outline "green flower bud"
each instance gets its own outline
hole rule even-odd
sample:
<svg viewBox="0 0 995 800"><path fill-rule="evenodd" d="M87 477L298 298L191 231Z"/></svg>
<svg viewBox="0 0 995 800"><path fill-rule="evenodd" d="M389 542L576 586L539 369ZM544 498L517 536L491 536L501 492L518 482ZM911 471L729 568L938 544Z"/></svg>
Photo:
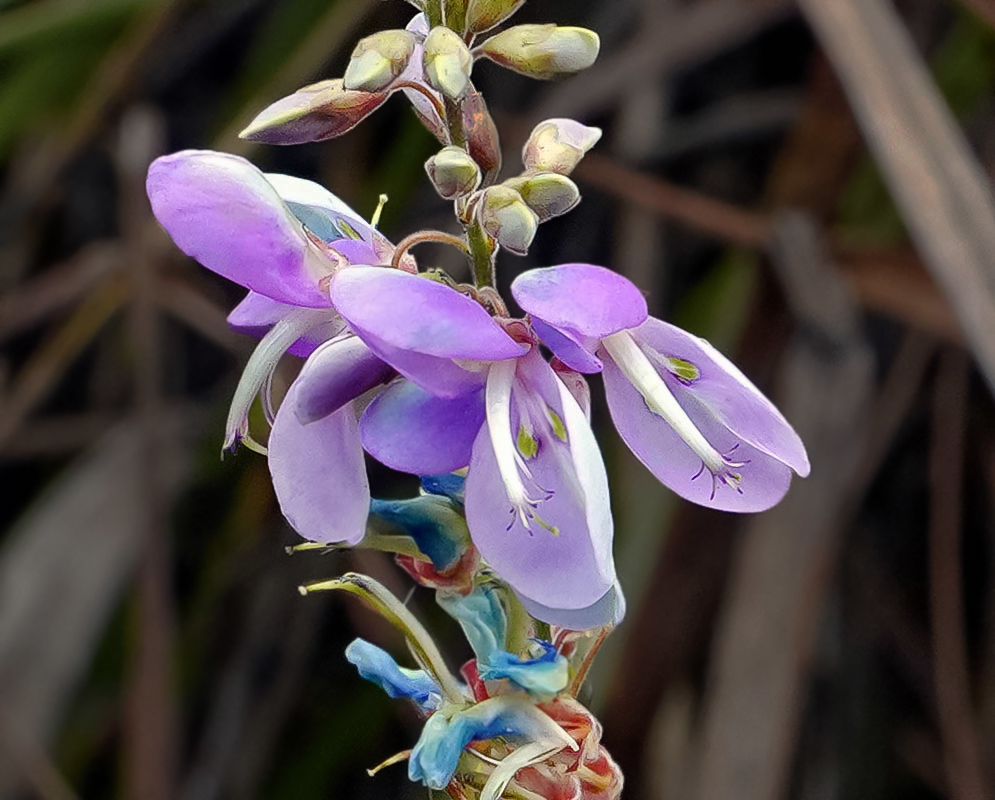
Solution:
<svg viewBox="0 0 995 800"><path fill-rule="evenodd" d="M303 88L264 109L240 134L241 138L270 144L285 145L321 141L340 135L353 128L387 99L387 94L344 90L341 79L323 81Z"/></svg>
<svg viewBox="0 0 995 800"><path fill-rule="evenodd" d="M444 199L451 200L467 195L478 188L482 179L480 168L470 155L462 148L454 146L447 146L427 161L425 167L430 179L438 192Z"/></svg>
<svg viewBox="0 0 995 800"><path fill-rule="evenodd" d="M478 34L491 29L510 17L524 4L525 0L470 0L466 13L466 28L469 33Z"/></svg>
<svg viewBox="0 0 995 800"><path fill-rule="evenodd" d="M600 39L596 33L585 28L530 24L512 27L495 35L481 45L480 52L495 62L515 71L534 78L547 79L562 75L575 73L592 65L596 59L600 48Z"/></svg>
<svg viewBox="0 0 995 800"><path fill-rule="evenodd" d="M570 174L586 153L600 139L602 132L599 128L589 127L570 119L551 119L540 123L532 132L523 149L523 163L528 172L554 172L564 175Z"/></svg>
<svg viewBox="0 0 995 800"><path fill-rule="evenodd" d="M407 30L387 30L371 35L359 41L354 50L343 79L344 89L371 92L381 91L391 84L406 68L416 45L416 36Z"/></svg>
<svg viewBox="0 0 995 800"><path fill-rule="evenodd" d="M523 176L505 181L504 185L517 191L530 209L536 213L540 223L566 213L574 208L580 201L579 189L570 178L556 173L548 172Z"/></svg>
<svg viewBox="0 0 995 800"><path fill-rule="evenodd" d="M424 68L425 76L430 86L453 100L460 99L468 89L473 60L469 50L460 36L448 28L440 26L430 31L424 42Z"/></svg>
<svg viewBox="0 0 995 800"><path fill-rule="evenodd" d="M503 247L510 251L519 255L525 255L537 231L539 220L535 212L531 210L518 192L505 186L493 186L485 190L477 206L478 219L483 230Z"/></svg>

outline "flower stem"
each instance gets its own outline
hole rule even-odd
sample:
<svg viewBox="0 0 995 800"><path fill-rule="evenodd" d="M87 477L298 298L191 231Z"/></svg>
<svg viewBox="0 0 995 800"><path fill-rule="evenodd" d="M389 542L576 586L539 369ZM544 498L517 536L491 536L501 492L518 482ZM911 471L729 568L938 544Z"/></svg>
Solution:
<svg viewBox="0 0 995 800"><path fill-rule="evenodd" d="M435 242L456 247L465 254L469 254L467 244L459 237L439 231L420 231L405 237L397 246L391 264L392 268L398 268L403 257L407 250L416 245L429 242Z"/></svg>
<svg viewBox="0 0 995 800"><path fill-rule="evenodd" d="M475 287L480 288L488 287L495 288L496 284L495 273L495 262L496 248L493 242L475 219L468 224L466 233L468 249L473 271Z"/></svg>
<svg viewBox="0 0 995 800"><path fill-rule="evenodd" d="M310 584L299 587L303 595L318 591L339 590L357 595L404 634L420 666L432 676L449 702L459 704L465 702L465 697L459 683L450 671L437 647L426 630L413 614L384 586L370 577L354 573L347 573L338 579Z"/></svg>

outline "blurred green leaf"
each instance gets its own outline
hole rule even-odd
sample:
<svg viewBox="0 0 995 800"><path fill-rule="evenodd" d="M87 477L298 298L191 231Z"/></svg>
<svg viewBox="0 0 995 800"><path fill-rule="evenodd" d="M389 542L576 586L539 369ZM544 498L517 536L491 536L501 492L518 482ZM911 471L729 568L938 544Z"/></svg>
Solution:
<svg viewBox="0 0 995 800"><path fill-rule="evenodd" d="M60 49L75 40L86 40L101 34L127 20L138 9L159 4L164 0L50 0L29 4L0 14L0 57L16 52L27 52L38 57L37 47L56 46Z"/></svg>

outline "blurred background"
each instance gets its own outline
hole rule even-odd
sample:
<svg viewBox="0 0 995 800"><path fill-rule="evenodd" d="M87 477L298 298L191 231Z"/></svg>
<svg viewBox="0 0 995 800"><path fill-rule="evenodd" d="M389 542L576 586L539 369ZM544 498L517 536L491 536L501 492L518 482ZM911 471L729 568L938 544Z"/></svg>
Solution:
<svg viewBox="0 0 995 800"><path fill-rule="evenodd" d="M605 128L604 140L574 174L585 199L574 213L543 226L528 259L501 256L502 285L527 267L579 260L611 265L648 292L653 312L710 339L776 400L808 444L814 471L773 512L747 519L679 503L631 457L598 404L595 422L610 470L617 527L617 558L630 613L605 647L585 698L604 721L606 745L624 768L631 800L985 799L995 796L995 270L995 3L975 0L531 0L515 20L584 25L601 33L602 55L596 67L564 83L539 84L482 63L475 74L504 135L506 175L518 174L520 146L537 121L563 115ZM425 798L397 766L369 779L365 770L416 741L420 720L356 676L341 651L358 634L402 653L396 634L346 597L298 596L299 583L358 568L405 594L409 585L389 560L372 554L284 555L296 539L276 510L264 459L248 452L219 460L226 406L253 343L228 331L224 317L242 293L182 256L153 221L144 194L144 169L160 153L191 147L237 151L264 168L318 180L365 215L388 193L381 229L395 241L424 226L453 230L452 213L428 186L421 164L437 147L399 96L342 139L287 149L249 146L234 135L263 107L308 82L340 75L358 37L405 23L413 9L397 0L0 0L0 798L168 800L227 798ZM465 646L423 590L410 599L457 663ZM401 497L415 489L410 479L374 469L374 493ZM420 248L418 259L466 275L448 252ZM286 359L284 384L300 365Z"/></svg>

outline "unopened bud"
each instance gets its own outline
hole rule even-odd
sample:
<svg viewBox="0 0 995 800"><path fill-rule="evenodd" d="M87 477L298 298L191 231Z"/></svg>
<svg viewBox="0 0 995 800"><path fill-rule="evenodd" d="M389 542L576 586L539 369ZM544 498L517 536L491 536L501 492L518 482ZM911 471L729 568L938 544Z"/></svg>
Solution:
<svg viewBox="0 0 995 800"><path fill-rule="evenodd" d="M480 168L470 155L462 148L454 146L447 146L427 161L424 167L437 191L444 199L452 200L470 193L477 189L482 179Z"/></svg>
<svg viewBox="0 0 995 800"><path fill-rule="evenodd" d="M374 34L363 39L356 45L344 75L343 82L344 89L371 92L381 91L391 84L407 67L416 46L416 38L413 33L405 30L387 30Z"/></svg>
<svg viewBox="0 0 995 800"><path fill-rule="evenodd" d="M473 60L469 50L461 37L449 28L438 26L430 31L424 42L424 74L430 86L453 100L461 98L468 88Z"/></svg>
<svg viewBox="0 0 995 800"><path fill-rule="evenodd" d="M529 207L518 192L505 186L493 186L485 190L477 208L478 218L482 228L504 248L519 255L525 255L536 233L539 222L537 215Z"/></svg>
<svg viewBox="0 0 995 800"><path fill-rule="evenodd" d="M388 99L386 93L350 91L343 88L341 79L323 81L303 88L265 108L240 134L241 138L268 144L285 145L322 141L342 134L353 128Z"/></svg>
<svg viewBox="0 0 995 800"><path fill-rule="evenodd" d="M530 24L512 27L495 35L483 43L480 50L488 58L512 70L534 78L547 79L562 75L575 73L592 65L596 59L600 48L600 39L596 33L588 29L576 27L563 27L552 24Z"/></svg>
<svg viewBox="0 0 995 800"><path fill-rule="evenodd" d="M579 189L570 178L556 173L540 173L507 180L504 185L517 191L525 202L536 213L540 223L566 213L575 207L580 201Z"/></svg>
<svg viewBox="0 0 995 800"><path fill-rule="evenodd" d="M601 138L602 132L599 128L589 127L570 119L551 119L540 123L532 132L523 149L522 159L525 167L528 172L554 172L564 175L570 174L586 153Z"/></svg>
<svg viewBox="0 0 995 800"><path fill-rule="evenodd" d="M466 135L468 150L485 175L497 175L501 170L502 156L498 131L482 94L472 88L464 97L462 105L463 128Z"/></svg>
<svg viewBox="0 0 995 800"><path fill-rule="evenodd" d="M524 4L525 0L470 0L466 13L466 28L469 33L478 34L491 29L510 17Z"/></svg>

